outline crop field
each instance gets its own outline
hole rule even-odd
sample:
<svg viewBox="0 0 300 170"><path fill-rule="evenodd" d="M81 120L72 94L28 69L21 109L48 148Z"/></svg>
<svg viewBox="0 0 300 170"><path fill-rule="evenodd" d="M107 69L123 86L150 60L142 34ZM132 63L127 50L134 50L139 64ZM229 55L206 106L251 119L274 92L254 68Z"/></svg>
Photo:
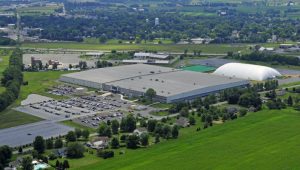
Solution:
<svg viewBox="0 0 300 170"><path fill-rule="evenodd" d="M20 14L24 16L25 15L48 15L54 13L56 9L57 9L61 6L56 5L58 6L42 6L30 7L26 7L18 9L18 12L20 12Z"/></svg>
<svg viewBox="0 0 300 170"><path fill-rule="evenodd" d="M159 51L178 52L182 52L186 49L187 49L191 52L194 50L200 50L205 53L217 53L221 54L226 53L229 51L233 51L235 52L243 50L245 50L249 47L246 45L240 45L220 44L198 45L188 45L166 44L162 44L158 45L150 44L95 44L77 43L73 42L75 43L25 43L21 46L24 48L38 48L61 49L70 49L93 50L105 50L109 51L114 50L122 51L122 50L126 51L131 50L150 50Z"/></svg>
<svg viewBox="0 0 300 170"><path fill-rule="evenodd" d="M278 111L272 110L264 110L256 113L252 113L243 118L220 125L196 132L196 127L187 128L181 130L179 139L160 143L161 144L150 146L149 148L136 150L127 150L124 155L115 154L115 158L104 160L88 154L79 161L75 159L69 160L72 169L84 170L87 169L91 170L104 169L121 169L125 170L140 169L161 169L162 166L166 169L232 169L293 169L300 166L299 157L300 149L299 145L300 135L299 130L300 112L289 109ZM76 163L81 162L81 164Z"/></svg>

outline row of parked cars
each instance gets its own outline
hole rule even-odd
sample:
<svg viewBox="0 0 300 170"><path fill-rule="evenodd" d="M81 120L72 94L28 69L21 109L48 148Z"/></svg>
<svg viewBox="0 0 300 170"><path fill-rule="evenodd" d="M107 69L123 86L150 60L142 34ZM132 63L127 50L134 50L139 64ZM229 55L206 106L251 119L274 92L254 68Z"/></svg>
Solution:
<svg viewBox="0 0 300 170"><path fill-rule="evenodd" d="M57 86L53 89L48 92L49 93L55 95L61 96L66 95L70 95L76 93L76 88L72 86L68 85L60 85L58 86Z"/></svg>
<svg viewBox="0 0 300 170"><path fill-rule="evenodd" d="M113 113L104 114L98 115L88 116L77 118L78 119L74 121L78 121L77 122L84 125L85 126L94 127L98 127L99 123L101 122L105 122L110 121L114 119L116 119L121 120L124 115L124 113L122 112L115 112Z"/></svg>
<svg viewBox="0 0 300 170"><path fill-rule="evenodd" d="M73 98L63 102L65 103L65 104L89 110L96 112L99 111L112 110L117 108L121 108L122 106L127 107L127 102L121 101L123 100L112 99L108 97L99 96L93 95L89 96L84 96L76 98Z"/></svg>

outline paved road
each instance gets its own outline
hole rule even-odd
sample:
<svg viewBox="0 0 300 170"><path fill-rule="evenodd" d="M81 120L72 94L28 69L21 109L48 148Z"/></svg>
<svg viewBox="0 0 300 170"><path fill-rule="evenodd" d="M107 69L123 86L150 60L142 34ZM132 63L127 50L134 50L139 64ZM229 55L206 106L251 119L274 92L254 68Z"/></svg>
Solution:
<svg viewBox="0 0 300 170"><path fill-rule="evenodd" d="M283 79L279 79L278 81L279 85L287 84L296 82L300 82L300 77L293 77L291 78Z"/></svg>
<svg viewBox="0 0 300 170"><path fill-rule="evenodd" d="M66 126L50 121L42 121L36 123L28 124L10 128L0 130L0 145L7 145L13 147L24 145L32 143L35 137L38 136L42 136L45 138L57 137L60 135L64 135L68 133L70 131L75 129L67 126Z"/></svg>

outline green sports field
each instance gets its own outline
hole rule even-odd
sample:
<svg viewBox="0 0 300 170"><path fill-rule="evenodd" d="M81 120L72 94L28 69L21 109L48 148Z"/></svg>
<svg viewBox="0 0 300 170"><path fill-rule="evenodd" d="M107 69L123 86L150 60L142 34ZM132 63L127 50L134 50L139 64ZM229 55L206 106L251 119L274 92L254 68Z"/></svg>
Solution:
<svg viewBox="0 0 300 170"><path fill-rule="evenodd" d="M80 169L78 170L119 169L130 170L135 169L142 170L179 169L218 169L222 170L227 169L293 169L298 169L300 166L299 156L300 158L300 134L299 130L300 126L300 113L290 109L275 111L266 110L248 115L246 117L220 125L215 125L214 127L196 132L194 127L182 130L180 138L176 140L172 140L155 145L147 149L142 149L134 151L128 151L123 155L116 154L115 158L104 160L90 155L80 160L70 160L71 169ZM82 162L82 164L75 163Z"/></svg>
<svg viewBox="0 0 300 170"><path fill-rule="evenodd" d="M199 65L196 65L192 66L184 67L183 70L198 72L210 72L216 70L214 69L216 68L207 66Z"/></svg>

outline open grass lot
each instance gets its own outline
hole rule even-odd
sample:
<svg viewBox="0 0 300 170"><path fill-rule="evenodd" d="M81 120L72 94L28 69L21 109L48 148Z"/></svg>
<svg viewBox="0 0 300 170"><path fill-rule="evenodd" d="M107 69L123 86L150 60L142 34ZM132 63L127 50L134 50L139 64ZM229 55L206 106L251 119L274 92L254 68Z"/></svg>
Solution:
<svg viewBox="0 0 300 170"><path fill-rule="evenodd" d="M47 93L49 87L59 84L57 81L60 77L62 74L66 74L70 72L60 71L48 71L46 72L24 72L24 81L28 81L29 84L27 86L23 86L21 87L21 91L19 99L17 101L18 105L22 100L26 99L29 94L39 94L51 97L58 98L58 99L62 97L59 96L51 95Z"/></svg>
<svg viewBox="0 0 300 170"><path fill-rule="evenodd" d="M64 74L67 72L55 71L50 71L48 72L24 72L24 80L29 82L28 86L23 86L22 85L19 99L18 99L8 108L2 112L0 112L0 129L5 128L12 127L25 124L36 122L41 120L40 118L30 115L12 110L12 108L20 104L21 101L27 98L28 95L32 93L45 95L50 97L56 97L54 96L47 93L47 88L59 83L55 81L61 76L59 75Z"/></svg>
<svg viewBox="0 0 300 170"><path fill-rule="evenodd" d="M199 45L188 45L166 44L162 44L158 45L150 44L97 44L77 43L73 42L75 43L25 43L21 46L24 48L39 48L60 49L58 48L66 49L70 49L93 50L106 50L110 51L114 49L115 50L149 50L161 51L176 52L182 52L186 49L190 50L189 51L189 52L193 52L193 50L200 50L205 53L219 53L221 54L229 52L227 51L232 51L236 52L241 50L245 50L248 46L244 44L240 45L219 44Z"/></svg>
<svg viewBox="0 0 300 170"><path fill-rule="evenodd" d="M25 124L36 122L41 120L40 118L23 113L10 109L8 109L0 113L0 129L12 127Z"/></svg>
<svg viewBox="0 0 300 170"><path fill-rule="evenodd" d="M102 169L161 169L162 167L165 169L225 169L294 169L300 166L299 158L300 148L299 144L300 136L299 129L300 113L287 108L286 110L276 111L265 110L256 113L252 113L243 118L220 125L215 125L214 127L196 132L194 127L181 130L180 138L176 140L172 140L155 145L148 148L134 151L128 149L124 155L116 154L115 158L111 159L105 160L89 155L79 161L70 159L71 169L76 169L83 170L87 169L91 170Z"/></svg>

